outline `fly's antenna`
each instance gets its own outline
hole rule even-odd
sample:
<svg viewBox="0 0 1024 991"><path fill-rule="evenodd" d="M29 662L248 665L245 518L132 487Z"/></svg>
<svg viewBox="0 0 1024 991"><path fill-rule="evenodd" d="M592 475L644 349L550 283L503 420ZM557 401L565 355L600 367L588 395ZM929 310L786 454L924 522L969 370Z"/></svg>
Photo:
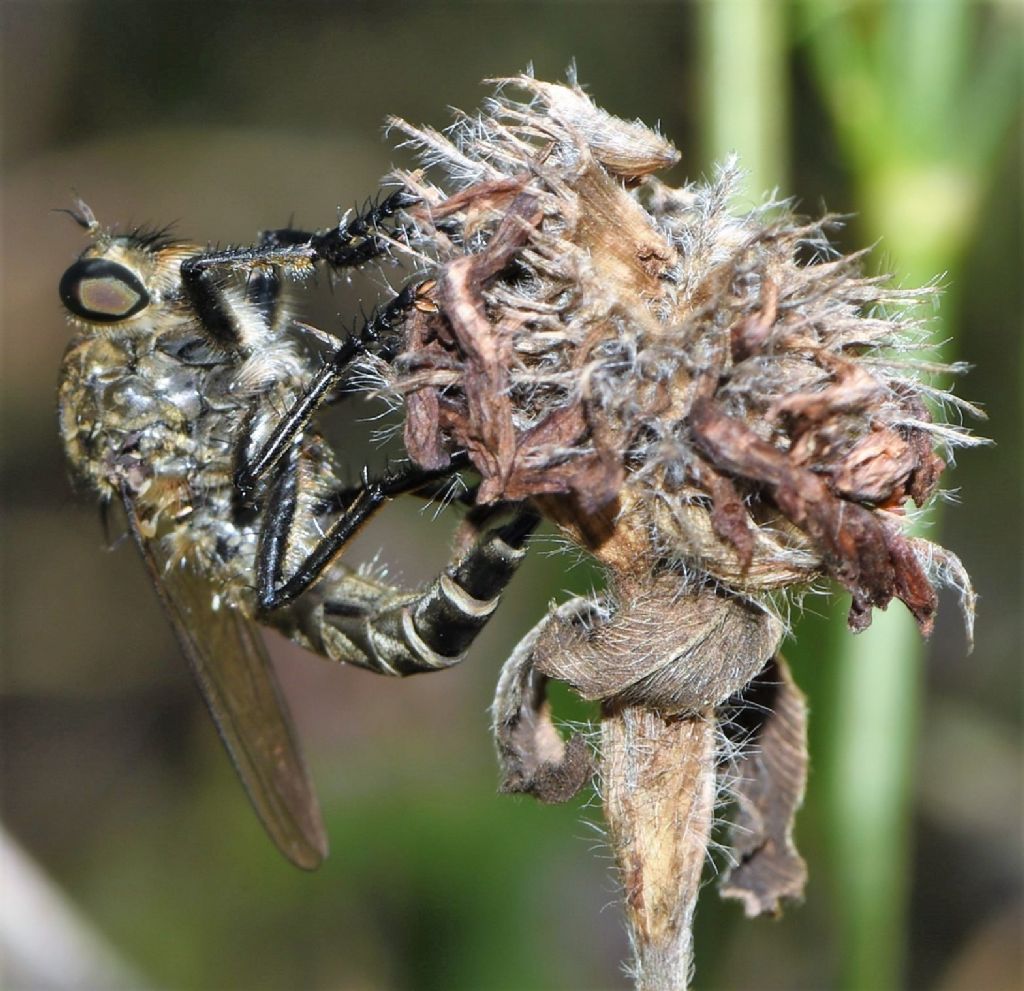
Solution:
<svg viewBox="0 0 1024 991"><path fill-rule="evenodd" d="M59 212L66 213L80 226L91 233L97 230L99 224L92 210L76 192L72 191L73 199L71 208L57 208L52 212Z"/></svg>

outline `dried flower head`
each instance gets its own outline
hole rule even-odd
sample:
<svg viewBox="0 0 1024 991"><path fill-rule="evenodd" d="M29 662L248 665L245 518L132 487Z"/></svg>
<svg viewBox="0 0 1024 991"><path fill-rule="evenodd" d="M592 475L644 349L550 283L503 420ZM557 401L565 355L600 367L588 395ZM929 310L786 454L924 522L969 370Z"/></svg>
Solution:
<svg viewBox="0 0 1024 991"><path fill-rule="evenodd" d="M665 139L637 123L625 123L597 108L579 88L519 78L530 99L516 103L501 89L477 118L460 118L449 137L396 122L422 151L426 164L444 169L443 188L416 172L399 176L424 202L413 214L412 247L435 282L432 312L420 311L411 328L409 346L388 384L406 397L408 453L421 464L437 467L456 449L467 449L483 477L479 501L543 497L549 513L596 550L608 524L644 535L644 563L658 562L696 582L712 580L746 595L806 585L822 574L836 578L852 592L851 627L868 626L871 607L904 600L927 635L931 628L936 600L929 576L954 574L971 606L964 573L949 553L904 535L908 497L920 508L934 495L944 462L932 449L974 442L966 430L932 420L934 402L968 405L927 384L936 373L958 371L913 355L928 341L917 312L933 289L898 289L859 270L863 254L838 255L825 238L834 217L806 224L775 201L744 215L729 210L739 172L735 161L726 162L712 182L673 189L644 176L678 159Z"/></svg>
<svg viewBox="0 0 1024 991"><path fill-rule="evenodd" d="M544 680L558 677L604 705L603 788L636 937L638 977L686 972L691 907L679 903L680 878L700 871L723 738L711 730L741 689L772 695L756 730L760 757L739 759L737 866L725 886L755 914L802 890L803 866L789 839L790 821L804 790L804 704L776 652L785 629L784 592L801 592L823 576L835 579L852 594L849 624L856 631L870 624L872 609L901 599L926 635L932 630L938 581L958 587L970 627L974 598L964 569L952 553L907 533L909 501L920 508L933 498L951 447L977 442L962 428L934 418L944 407L974 408L929 384L934 376L958 371L921 356L928 339L919 311L934 289L901 289L861 271L863 252L842 256L826 240L836 217L806 223L777 201L741 214L731 208L739 167L728 160L710 181L672 189L651 176L679 157L660 134L601 111L574 82L556 86L525 76L503 81L478 116L460 116L448 135L394 121L421 154L425 169L396 176L421 201L408 215L408 240L396 244L427 276L400 360L380 373L406 406L405 444L413 461L435 469L465 449L482 478L478 502L530 499L608 570L608 588L600 598L569 602L544 619L510 658L499 686L495 721L508 787L560 800L590 774L586 751L554 734L543 700ZM664 836L682 833L691 846L667 855ZM643 814L632 797L647 788Z"/></svg>

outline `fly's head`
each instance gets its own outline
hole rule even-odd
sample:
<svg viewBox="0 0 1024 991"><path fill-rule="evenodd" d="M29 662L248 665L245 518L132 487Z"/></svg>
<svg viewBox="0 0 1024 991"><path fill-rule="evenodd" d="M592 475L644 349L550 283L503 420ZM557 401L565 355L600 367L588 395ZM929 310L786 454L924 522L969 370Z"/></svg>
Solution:
<svg viewBox="0 0 1024 991"><path fill-rule="evenodd" d="M100 226L90 208L78 199L68 214L89 233L91 243L65 272L59 284L59 295L73 322L84 331L110 336L156 334L179 321L185 315L179 303L183 298L180 269L182 261L196 250L169 238L166 230L138 228L124 234Z"/></svg>
<svg viewBox="0 0 1024 991"><path fill-rule="evenodd" d="M165 512L182 502L180 479L195 467L195 421L202 407L202 367L188 365L160 346L177 328L194 324L182 292L181 262L198 249L170 241L164 233L138 229L122 232L101 227L86 204L78 200L69 214L87 231L90 243L60 279L59 294L77 334L65 353L61 368L58 397L61 434L72 470L106 500L127 492L136 498L147 492L147 503ZM153 478L163 479L166 484L151 486Z"/></svg>

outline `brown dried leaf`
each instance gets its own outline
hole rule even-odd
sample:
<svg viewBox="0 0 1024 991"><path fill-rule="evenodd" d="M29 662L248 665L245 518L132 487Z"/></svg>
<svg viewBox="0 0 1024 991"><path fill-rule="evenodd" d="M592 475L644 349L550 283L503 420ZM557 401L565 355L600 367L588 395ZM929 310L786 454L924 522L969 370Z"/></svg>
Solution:
<svg viewBox="0 0 1024 991"><path fill-rule="evenodd" d="M571 132L575 132L609 173L627 179L634 179L671 166L679 160L679 153L670 142L638 122L629 122L613 116L594 104L578 85L549 84L525 74L516 77L492 80L499 83L514 83L540 98L546 105L547 113ZM543 126L543 117L538 112L533 126Z"/></svg>
<svg viewBox="0 0 1024 991"><path fill-rule="evenodd" d="M458 257L443 267L438 279L439 304L450 324L458 349L464 360L463 390L466 404L464 423L457 425L456 433L482 477L478 500L484 504L505 498L516 450L516 439L508 388L510 356L508 336L511 328L502 324L494 327L487 315L483 294L484 284L507 265L527 240L530 227L539 223L542 215L535 195L523 191L512 203L487 247L477 254Z"/></svg>
<svg viewBox="0 0 1024 991"><path fill-rule="evenodd" d="M597 511L614 499L620 488L623 472L621 464L610 463L595 452L557 464L543 462L535 467L520 466L518 459L504 489L502 498L513 501L551 494L575 494L582 511L589 513Z"/></svg>
<svg viewBox="0 0 1024 991"><path fill-rule="evenodd" d="M478 213L490 210L499 211L505 209L522 190L530 177L523 175L497 180L485 180L452 194L439 204L413 208L408 211L410 218L421 223L440 218L444 218L463 211Z"/></svg>
<svg viewBox="0 0 1024 991"><path fill-rule="evenodd" d="M946 466L944 460L933 451L933 440L927 431L909 426L901 428L901 432L915 453L916 464L907 484L907 492L917 506L923 506L936 490L942 473ZM924 423L932 422L931 414L918 396L904 390L901 406L911 419Z"/></svg>
<svg viewBox="0 0 1024 991"><path fill-rule="evenodd" d="M904 484L910 475L918 467L918 458L914 448L893 431L888 429L877 429L854 446L831 472L833 488L843 497L855 501L884 505L892 503L900 504L905 491Z"/></svg>
<svg viewBox="0 0 1024 991"><path fill-rule="evenodd" d="M518 645L503 667L499 680L492 712L495 737L502 771L501 791L508 793L527 793L547 803L565 802L578 793L592 777L595 767L590 751L582 737L575 734L566 742L555 727L546 695L547 678L535 669L533 653L537 639L554 617L546 616ZM590 607L586 600L572 600L560 609L559 613L588 611Z"/></svg>
<svg viewBox="0 0 1024 991"><path fill-rule="evenodd" d="M761 309L739 321L730 328L730 342L733 361L738 362L759 352L768 339L778 315L778 287L775 282L766 278L763 285Z"/></svg>
<svg viewBox="0 0 1024 991"><path fill-rule="evenodd" d="M410 458L422 468L430 471L446 467L450 462L451 458L445 447L439 427L438 414L438 395L436 387L427 386L410 393L406 398L406 419L404 429L404 443Z"/></svg>
<svg viewBox="0 0 1024 991"><path fill-rule="evenodd" d="M699 484L707 490L713 500L710 520L714 533L733 547L737 553L742 570L746 571L752 564L754 549L754 535L749 524L749 516L741 495L730 478L715 471L707 462L699 461L693 465L697 468Z"/></svg>
<svg viewBox="0 0 1024 991"><path fill-rule="evenodd" d="M838 414L859 412L885 394L881 383L865 370L849 362L834 358L827 358L823 353L818 360L831 366L836 380L834 384L820 391L796 393L776 401L769 412L771 419L783 419L789 423L791 436L798 438L809 429L823 424Z"/></svg>
<svg viewBox="0 0 1024 991"><path fill-rule="evenodd" d="M807 710L804 696L797 687L782 656L776 655L743 694L744 707L736 718L742 727L745 717L754 717L755 721L744 741L744 749L736 765L738 782L733 790L737 808L729 839L737 862L724 875L720 884L721 896L742 900L747 917L779 912L781 898L795 899L803 896L807 873L806 864L794 846L792 833L795 815L802 803L807 777Z"/></svg>
<svg viewBox="0 0 1024 991"><path fill-rule="evenodd" d="M907 482L907 493L917 506L923 506L930 499L937 489L942 474L946 467L945 461L934 452L932 437L923 430L910 428L904 432L914 451L916 464Z"/></svg>
<svg viewBox="0 0 1024 991"><path fill-rule="evenodd" d="M506 498L514 500L545 494L572 493L578 498L580 508L587 513L595 512L613 500L620 490L625 473L620 454L605 445L597 445L589 452L581 445L589 429L582 403L577 401L550 414L520 437L517 443L515 465L507 487ZM573 451L573 456L566 458L566 451Z"/></svg>
<svg viewBox="0 0 1024 991"><path fill-rule="evenodd" d="M406 419L404 427L404 441L406 450L413 461L426 470L440 469L450 464L450 453L447 449L439 419L439 391L436 385L424 385L410 391L406 397ZM436 338L436 326L442 322L440 317L425 310L413 309L406 323L407 344L403 360L408 364L432 368L438 359L446 358L447 354Z"/></svg>

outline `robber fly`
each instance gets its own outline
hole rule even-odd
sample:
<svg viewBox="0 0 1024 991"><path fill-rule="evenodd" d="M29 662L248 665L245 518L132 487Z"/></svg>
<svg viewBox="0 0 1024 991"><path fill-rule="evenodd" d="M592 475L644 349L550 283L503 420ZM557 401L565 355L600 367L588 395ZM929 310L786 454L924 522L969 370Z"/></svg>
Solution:
<svg viewBox="0 0 1024 991"><path fill-rule="evenodd" d="M326 336L292 320L280 291L283 278L301 278L322 264L337 269L364 264L385 249L376 232L406 201L397 193L348 223L315 234L290 229L267 232L254 247L208 250L141 229L121 234L101 227L81 201L69 212L90 235L90 245L62 276L59 292L77 332L63 358L58 395L61 436L72 468L106 503L118 503L234 765L263 824L281 851L296 865L314 869L328 852L319 807L256 623L268 624L315 653L393 676L442 669L457 663L496 607L499 594L517 567L538 517L521 509L506 524L483 530L493 513L479 514L468 547L424 590L406 592L338 561L339 552L363 522L388 498L406 492L437 492L459 464L431 474L408 465L352 487L342 484L342 465L310 421L325 399L345 394L344 372L355 357L374 352L386 359L398 351L402 314L418 303L415 285L372 314L347 339L329 338L328 358L322 357ZM320 348L307 347L312 332Z"/></svg>

